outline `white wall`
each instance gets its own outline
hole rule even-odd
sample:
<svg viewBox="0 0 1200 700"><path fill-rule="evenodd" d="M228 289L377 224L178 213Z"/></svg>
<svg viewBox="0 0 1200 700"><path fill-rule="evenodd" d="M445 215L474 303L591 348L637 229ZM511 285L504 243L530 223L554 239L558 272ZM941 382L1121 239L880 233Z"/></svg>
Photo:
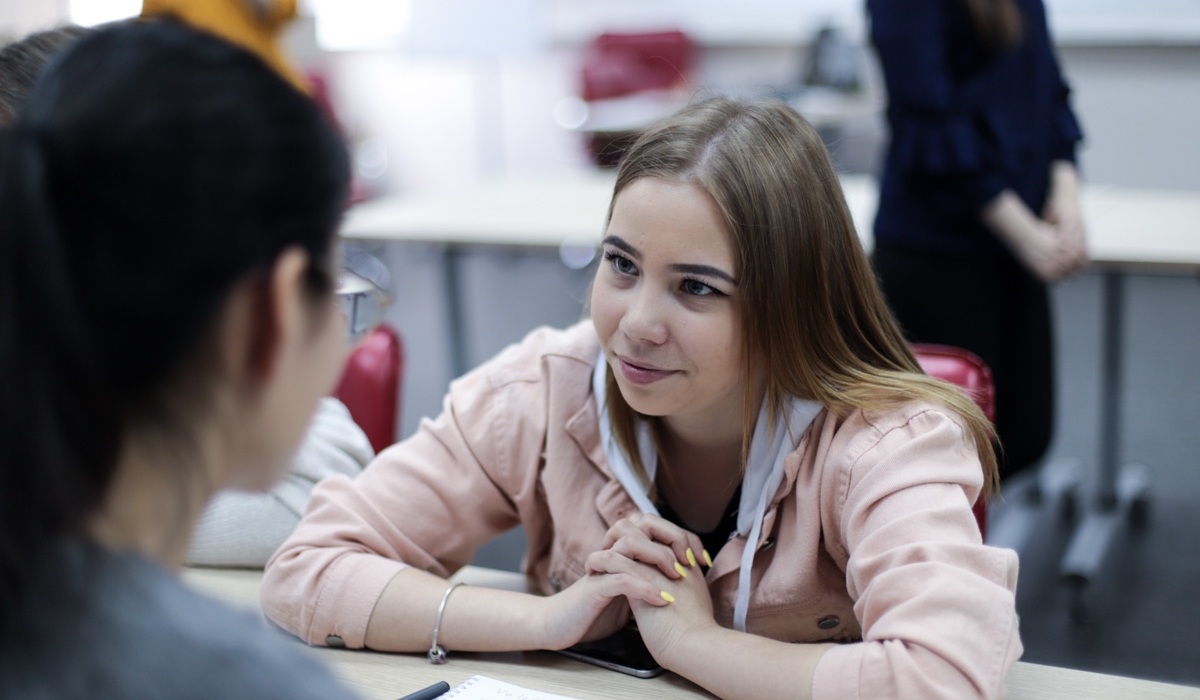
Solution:
<svg viewBox="0 0 1200 700"><path fill-rule="evenodd" d="M538 58L484 65L407 59L398 54L346 55L334 59L339 94L350 119L364 130L380 136L387 142L394 167L384 186L391 192L447 187L497 172L560 171L582 167L586 163L581 137L556 127L550 116L557 100L578 94L577 78L582 49L561 45ZM1200 45L1061 45L1060 56L1087 139L1079 152L1086 179L1097 183L1200 190L1200 138L1193 123L1200 112ZM806 50L799 42L789 45L722 45L701 47L696 58L696 84L746 95L764 94L799 80ZM880 119L859 119L844 131L840 148L857 154L852 159L857 166L869 168L887 135ZM867 89L882 94L877 68L867 51Z"/></svg>
<svg viewBox="0 0 1200 700"><path fill-rule="evenodd" d="M336 54L324 57L346 125L357 138L380 137L387 147L391 168L377 187L392 192L438 188L500 172L574 169L586 165L582 138L557 127L550 118L556 101L575 94L583 39L590 33L677 20L711 40L696 55L697 84L753 95L797 80L806 51L800 40L820 19L861 17L861 0L815 0L807 5L779 0L750 0L737 25L718 22L733 0L667 0L649 4L625 0L597 4L588 0L545 0L554 47L536 56L493 62L413 58L402 53ZM1128 0L1048 0L1064 69L1075 90L1074 100L1087 136L1080 160L1090 181L1137 186L1200 189L1200 140L1192 123L1200 112L1200 4L1193 0L1153 0L1154 8ZM0 0L0 35L16 36L63 21L68 0ZM861 154L877 147L885 136L879 123L860 122L847 131L845 146ZM300 21L288 38L294 56L306 65L322 59L313 45L311 21ZM878 90L875 71L870 84Z"/></svg>
<svg viewBox="0 0 1200 700"><path fill-rule="evenodd" d="M452 187L482 177L506 173L567 171L587 166L581 137L558 127L551 118L556 101L576 94L577 60L573 54L550 52L544 56L503 61L439 59L415 59L400 53L339 54L329 57L328 68L343 123L358 138L378 137L387 144L390 167L382 187L390 193Z"/></svg>
<svg viewBox="0 0 1200 700"><path fill-rule="evenodd" d="M1147 187L1200 190L1200 136L1197 118L1200 113L1200 46L1176 46L1064 47L1060 53L1063 68L1074 89L1074 103L1087 138L1080 155L1085 176L1089 181Z"/></svg>
<svg viewBox="0 0 1200 700"><path fill-rule="evenodd" d="M67 0L0 0L0 40L19 37L36 30L49 28L62 21L66 16Z"/></svg>
<svg viewBox="0 0 1200 700"><path fill-rule="evenodd" d="M550 29L559 42L582 43L597 31L644 31L666 27L682 29L707 45L757 45L788 43L798 36L808 36L823 23L832 22L859 34L865 26L865 0L687 0L607 0L544 0L550 15ZM1193 0L1043 0L1060 39L1068 43L1144 44L1195 43L1200 39L1200 4Z"/></svg>

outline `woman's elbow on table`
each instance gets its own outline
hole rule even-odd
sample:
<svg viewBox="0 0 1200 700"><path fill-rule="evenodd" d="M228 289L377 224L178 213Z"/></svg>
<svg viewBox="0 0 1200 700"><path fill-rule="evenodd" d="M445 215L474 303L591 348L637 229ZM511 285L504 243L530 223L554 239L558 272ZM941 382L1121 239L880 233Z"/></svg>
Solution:
<svg viewBox="0 0 1200 700"><path fill-rule="evenodd" d="M305 560L314 553L311 548L294 546L289 539L266 564L260 590L260 602L263 613L270 622L310 644L322 643L311 638L305 631L311 630L316 594L321 584L320 575L314 576Z"/></svg>
<svg viewBox="0 0 1200 700"><path fill-rule="evenodd" d="M902 640L887 640L879 642L865 642L832 648L823 656L814 673L813 700L841 700L849 698L872 698L876 700L902 700L910 698L925 700L996 700L1005 696L1005 680L1008 670L1021 655L1022 647L1015 630L1010 638L994 650L993 658L982 660L987 668L964 668L928 648Z"/></svg>

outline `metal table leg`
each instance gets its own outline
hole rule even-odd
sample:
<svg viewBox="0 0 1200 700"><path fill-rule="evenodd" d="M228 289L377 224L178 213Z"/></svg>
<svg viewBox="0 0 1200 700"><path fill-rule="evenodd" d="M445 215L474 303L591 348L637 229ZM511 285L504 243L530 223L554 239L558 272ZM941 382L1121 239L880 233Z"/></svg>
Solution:
<svg viewBox="0 0 1200 700"><path fill-rule="evenodd" d="M1073 535L1061 563L1060 572L1071 587L1072 599L1072 614L1078 619L1086 612L1083 597L1087 584L1097 576L1119 524L1127 515L1136 527L1144 524L1149 502L1148 497L1149 475L1146 465L1134 463L1118 466L1120 442L1122 375L1122 351L1125 281L1123 273L1114 268L1104 273L1102 302L1103 308L1104 337L1102 351L1102 371L1101 438L1095 500Z"/></svg>
<svg viewBox="0 0 1200 700"><path fill-rule="evenodd" d="M461 306L462 302L459 281L459 271L461 252L458 246L449 243L442 251L442 268L443 290L447 328L447 339L451 360L451 379L455 379L463 375L468 368L465 341L464 314Z"/></svg>

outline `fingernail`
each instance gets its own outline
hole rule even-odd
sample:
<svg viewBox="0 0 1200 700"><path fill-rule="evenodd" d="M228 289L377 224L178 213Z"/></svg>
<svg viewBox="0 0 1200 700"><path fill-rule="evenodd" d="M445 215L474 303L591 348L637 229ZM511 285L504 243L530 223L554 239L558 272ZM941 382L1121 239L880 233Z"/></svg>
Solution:
<svg viewBox="0 0 1200 700"><path fill-rule="evenodd" d="M686 556L691 567L696 567L697 563L692 548L687 548L686 552Z"/></svg>
<svg viewBox="0 0 1200 700"><path fill-rule="evenodd" d="M711 557L706 549L702 550L702 555L705 561L707 566L710 568L714 565Z"/></svg>
<svg viewBox="0 0 1200 700"><path fill-rule="evenodd" d="M687 571L684 568L678 561L674 562L675 569L682 577L686 578L688 575Z"/></svg>
<svg viewBox="0 0 1200 700"><path fill-rule="evenodd" d="M661 598L668 603L672 603L675 602L675 597L669 593L665 591L661 591L660 594Z"/></svg>

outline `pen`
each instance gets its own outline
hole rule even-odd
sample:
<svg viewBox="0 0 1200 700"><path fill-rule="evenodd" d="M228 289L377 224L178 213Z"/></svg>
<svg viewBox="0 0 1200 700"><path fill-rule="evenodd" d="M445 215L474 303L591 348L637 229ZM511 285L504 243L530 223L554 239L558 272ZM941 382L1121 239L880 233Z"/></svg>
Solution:
<svg viewBox="0 0 1200 700"><path fill-rule="evenodd" d="M449 691L450 687L447 682L442 681L428 687L402 697L398 700L432 700Z"/></svg>

